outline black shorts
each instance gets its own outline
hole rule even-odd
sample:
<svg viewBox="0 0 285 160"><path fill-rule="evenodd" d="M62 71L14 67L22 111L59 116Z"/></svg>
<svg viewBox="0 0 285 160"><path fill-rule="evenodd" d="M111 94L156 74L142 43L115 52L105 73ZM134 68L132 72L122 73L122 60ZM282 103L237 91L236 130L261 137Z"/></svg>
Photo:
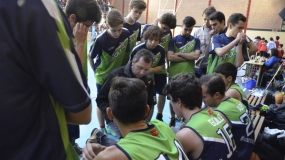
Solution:
<svg viewBox="0 0 285 160"><path fill-rule="evenodd" d="M155 88L156 93L160 95L164 95L165 96L165 94L163 92L163 90L166 84L167 80L166 74L154 74Z"/></svg>

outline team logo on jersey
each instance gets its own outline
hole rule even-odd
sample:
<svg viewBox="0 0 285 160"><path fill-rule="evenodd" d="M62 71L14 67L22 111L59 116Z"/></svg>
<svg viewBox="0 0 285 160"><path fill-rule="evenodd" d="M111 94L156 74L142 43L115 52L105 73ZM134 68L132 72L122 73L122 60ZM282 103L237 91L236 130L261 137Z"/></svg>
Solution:
<svg viewBox="0 0 285 160"><path fill-rule="evenodd" d="M213 111L214 110L210 109L207 111L209 114L209 115L213 115Z"/></svg>
<svg viewBox="0 0 285 160"><path fill-rule="evenodd" d="M186 53L190 52L194 50L194 47L196 43L196 41L192 40L192 41L183 46L179 48L180 52L185 53Z"/></svg>
<svg viewBox="0 0 285 160"><path fill-rule="evenodd" d="M130 40L130 44L131 44L136 41L137 41L137 38L139 34L139 29L133 33L129 38Z"/></svg>
<svg viewBox="0 0 285 160"><path fill-rule="evenodd" d="M236 55L236 47L234 47L234 48L229 51L229 52L222 56L219 56L219 58L218 62L219 62L223 60L229 59L229 58L237 56Z"/></svg>
<svg viewBox="0 0 285 160"><path fill-rule="evenodd" d="M155 129L157 128L155 128L151 130L150 133L152 136L158 136L159 134L157 130Z"/></svg>

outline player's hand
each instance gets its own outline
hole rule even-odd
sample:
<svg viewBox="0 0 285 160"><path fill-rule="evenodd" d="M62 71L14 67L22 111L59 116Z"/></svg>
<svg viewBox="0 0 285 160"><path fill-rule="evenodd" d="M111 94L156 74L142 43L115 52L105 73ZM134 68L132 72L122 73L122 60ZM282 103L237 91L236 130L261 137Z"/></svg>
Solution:
<svg viewBox="0 0 285 160"><path fill-rule="evenodd" d="M212 30L208 33L210 33L210 37L214 36L216 33L214 30Z"/></svg>
<svg viewBox="0 0 285 160"><path fill-rule="evenodd" d="M97 143L87 143L85 147L83 148L82 155L82 160L92 160L102 151L107 147L101 145Z"/></svg>
<svg viewBox="0 0 285 160"><path fill-rule="evenodd" d="M153 23L153 25L158 25L158 23L160 20L160 18L156 18Z"/></svg>
<svg viewBox="0 0 285 160"><path fill-rule="evenodd" d="M76 43L84 43L86 41L88 32L88 26L87 28L84 24L80 23L77 23L73 30L73 33L76 39Z"/></svg>

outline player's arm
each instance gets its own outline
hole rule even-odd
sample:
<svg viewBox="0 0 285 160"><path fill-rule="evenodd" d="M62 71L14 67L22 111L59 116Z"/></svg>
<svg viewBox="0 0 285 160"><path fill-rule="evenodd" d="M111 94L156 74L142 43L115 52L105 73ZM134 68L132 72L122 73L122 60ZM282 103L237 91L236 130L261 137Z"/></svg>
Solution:
<svg viewBox="0 0 285 160"><path fill-rule="evenodd" d="M163 66L155 66L157 67L150 68L149 73L154 73L158 72L163 69Z"/></svg>
<svg viewBox="0 0 285 160"><path fill-rule="evenodd" d="M183 58L183 59L190 60L197 60L199 58L201 51L199 50L195 50L195 51L188 53L184 53L178 52L180 53L175 53L175 55L176 55Z"/></svg>
<svg viewBox="0 0 285 160"><path fill-rule="evenodd" d="M89 52L88 57L89 63L93 71L95 72L95 66L94 59L97 55L101 55L102 49L99 43L98 37L95 41L90 53Z"/></svg>
<svg viewBox="0 0 285 160"><path fill-rule="evenodd" d="M237 99L237 100L241 101L242 99L242 98L239 92L235 89L228 89L226 92L226 96Z"/></svg>
<svg viewBox="0 0 285 160"><path fill-rule="evenodd" d="M239 41L236 54L236 59L235 63L236 67L239 67L243 64L244 60L243 53L242 53L243 51L242 46L243 48L243 44L246 39L246 35L243 33L238 33L237 38L239 38Z"/></svg>
<svg viewBox="0 0 285 160"><path fill-rule="evenodd" d="M177 55L177 53L175 53L172 51L168 51L167 53L167 57L169 61L174 62L182 62L186 61L186 59L182 57Z"/></svg>
<svg viewBox="0 0 285 160"><path fill-rule="evenodd" d="M234 48L237 43L239 43L240 39L240 38L238 35L237 38L230 43L225 46L224 47L220 46L220 43L218 39L219 36L214 36L213 39L213 43L215 47L214 52L215 50L215 52L218 56L222 56L228 52L233 48Z"/></svg>
<svg viewBox="0 0 285 160"><path fill-rule="evenodd" d="M86 38L87 40L88 29L85 25L81 23L77 23L73 30L73 35L74 35L76 40L75 49L80 59L82 65L83 63L84 65L84 54L87 54L85 53L84 53L84 49Z"/></svg>
<svg viewBox="0 0 285 160"><path fill-rule="evenodd" d="M95 158L94 160L116 160L114 159L123 160L129 160L127 156L119 149L114 145L114 146L107 147L104 151L100 152Z"/></svg>
<svg viewBox="0 0 285 160"><path fill-rule="evenodd" d="M186 59L177 55L176 54L174 51L174 43L175 43L173 38L172 38L169 43L169 46L167 54L167 60L173 62L182 62L186 61Z"/></svg>
<svg viewBox="0 0 285 160"><path fill-rule="evenodd" d="M251 41L249 42L247 42L247 47L249 50L248 49L249 56L254 55L255 55L255 54L257 51L258 50L256 45Z"/></svg>
<svg viewBox="0 0 285 160"><path fill-rule="evenodd" d="M193 50L195 51L188 53L177 53L177 55L183 57L184 59L191 60L197 60L199 57L201 53L200 46L200 40L197 38L195 38L196 43L195 44L194 48Z"/></svg>
<svg viewBox="0 0 285 160"><path fill-rule="evenodd" d="M176 133L176 135L181 143L183 147L185 152L189 157L189 155L192 156L188 158L193 159L197 159L199 157L203 150L203 142L201 138L192 130L188 128L184 128L182 129Z"/></svg>
<svg viewBox="0 0 285 160"><path fill-rule="evenodd" d="M86 145L83 149L82 154L82 160L93 160L96 156L97 155L101 152L106 149L106 147L101 145L97 143L86 143Z"/></svg>

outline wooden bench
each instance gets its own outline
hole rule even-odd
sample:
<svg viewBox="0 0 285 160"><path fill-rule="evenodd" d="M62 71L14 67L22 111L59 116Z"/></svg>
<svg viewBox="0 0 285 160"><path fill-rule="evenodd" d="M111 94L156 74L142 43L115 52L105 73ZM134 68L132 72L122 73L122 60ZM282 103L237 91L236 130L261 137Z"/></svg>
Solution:
<svg viewBox="0 0 285 160"><path fill-rule="evenodd" d="M251 116L254 132L255 137L255 141L260 131L265 118L264 116L260 116L259 114L259 110L251 110ZM266 90L263 97L259 97L249 94L251 95L247 95L247 98L248 102L251 106L255 106L259 104L264 104L264 102L268 93L268 91Z"/></svg>

